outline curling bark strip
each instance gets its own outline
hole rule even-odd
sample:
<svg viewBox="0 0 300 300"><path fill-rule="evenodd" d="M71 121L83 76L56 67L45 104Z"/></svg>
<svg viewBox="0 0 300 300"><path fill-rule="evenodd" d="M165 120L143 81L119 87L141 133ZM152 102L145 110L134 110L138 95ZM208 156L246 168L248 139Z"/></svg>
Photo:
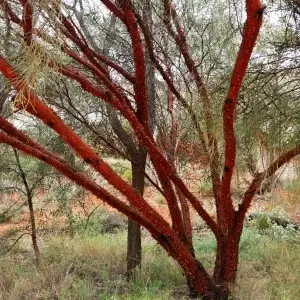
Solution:
<svg viewBox="0 0 300 300"><path fill-rule="evenodd" d="M244 78L251 55L257 39L262 22L262 15L264 7L261 6L260 1L254 0L247 0L246 3L247 18L244 26L242 42L238 53L235 65L233 70L227 97L224 103L223 114L223 123L225 147L225 160L222 181L222 193L225 210L225 214L228 220L228 225L232 226L233 224L234 210L231 195L231 182L235 165L236 155L236 141L234 131L234 126L235 114L237 103L237 98Z"/></svg>

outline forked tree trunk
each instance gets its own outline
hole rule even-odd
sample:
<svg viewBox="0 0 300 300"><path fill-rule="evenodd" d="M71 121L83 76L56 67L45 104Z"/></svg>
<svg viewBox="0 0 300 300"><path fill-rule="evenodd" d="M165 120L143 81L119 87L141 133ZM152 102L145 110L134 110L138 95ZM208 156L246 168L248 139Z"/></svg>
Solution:
<svg viewBox="0 0 300 300"><path fill-rule="evenodd" d="M129 218L128 221L127 244L128 242L127 249L127 281L135 277L137 269L141 267L141 257L142 253L141 244L141 226ZM144 192L145 178L144 173L145 169L147 154L143 148L139 150L138 160L137 164L131 163L132 171L132 185L142 196Z"/></svg>

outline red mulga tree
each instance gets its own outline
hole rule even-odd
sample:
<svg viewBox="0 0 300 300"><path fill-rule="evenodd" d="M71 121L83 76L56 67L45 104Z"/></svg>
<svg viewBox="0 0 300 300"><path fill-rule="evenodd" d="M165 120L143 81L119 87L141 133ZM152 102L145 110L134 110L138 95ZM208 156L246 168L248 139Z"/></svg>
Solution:
<svg viewBox="0 0 300 300"><path fill-rule="evenodd" d="M25 110L53 129L72 150L124 196L125 200L119 199L84 175L77 172L69 166L56 154L50 152L3 118L0 118L0 142L8 144L23 152L47 163L75 182L147 229L153 237L178 263L182 267L192 292L203 299L228 299L230 291L230 284L234 283L238 264L238 247L243 228L244 218L253 198L263 179L275 173L281 166L300 153L300 146L283 154L264 171L255 175L239 206L235 209L231 195L231 183L236 161L236 147L234 127L238 94L261 26L264 8L258 0L246 0L246 9L247 17L244 27L242 40L233 70L228 92L223 107L223 124L225 152L222 166L217 141L212 129L213 119L211 99L198 69L191 55L186 37L178 18L176 9L171 0L161 0L162 19L167 33L174 42L196 87L202 102L206 129L202 130L195 114L176 86L170 69L162 63L155 48L152 33L143 22L135 3L129 0L101 0L102 4L126 28L132 49L133 69L129 71L117 62L98 52L88 43L79 27L66 12L59 0L53 2L21 0L16 1L2 0L0 2L4 18L13 23L13 28L23 39L22 47L42 57L41 62L54 72L81 86L82 90L94 96L96 101L100 100L108 103L128 121L138 141L145 147L159 180L161 189L168 205L171 221L167 221L129 184L110 168L93 148L81 139L41 98L36 92L30 81L26 80L26 71L11 62L8 57L0 56L0 70L18 94L14 101L15 108ZM173 161L165 156L158 146L149 127L148 94L147 96L145 55L146 50L157 72L163 79L170 98L188 111L198 134L204 154L208 157L212 180L217 215L215 219L205 210L200 200L189 190L184 182L177 174ZM186 203L197 212L214 234L217 242L217 249L214 272L211 277L201 263L195 257L191 241L191 227L189 215L186 210L187 206L181 203ZM47 17L61 40L60 44L48 33L37 26L36 18L42 12L44 21ZM47 45L51 49L59 44L61 53L72 62L71 66L57 61L44 53ZM111 76L108 69L119 75ZM127 86L131 86L132 92L128 92ZM126 81L125 87L120 85Z"/></svg>

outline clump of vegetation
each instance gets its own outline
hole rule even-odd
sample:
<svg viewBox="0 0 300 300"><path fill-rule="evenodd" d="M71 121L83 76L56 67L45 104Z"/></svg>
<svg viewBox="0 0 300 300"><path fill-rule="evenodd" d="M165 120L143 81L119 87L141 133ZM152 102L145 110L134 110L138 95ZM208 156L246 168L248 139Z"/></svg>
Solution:
<svg viewBox="0 0 300 300"><path fill-rule="evenodd" d="M209 197L213 196L213 187L212 182L210 176L206 175L200 181L199 188L199 192L204 196Z"/></svg>
<svg viewBox="0 0 300 300"><path fill-rule="evenodd" d="M165 204L165 198L161 195L160 195L156 197L154 201L155 201L156 204L161 205Z"/></svg>
<svg viewBox="0 0 300 300"><path fill-rule="evenodd" d="M58 235L45 238L41 250L42 258L42 265L39 271L34 266L30 248L29 238L25 238L11 251L2 256L0 260L0 300L26 300L51 299L70 300L117 299L152 300L156 299L169 300L187 299L188 292L183 274L177 264L161 250L157 244L146 236L143 240L144 253L143 258L143 266L135 280L130 283L125 280L126 266L124 258L126 254L126 233L121 231L115 234L107 234L90 236L86 235L76 235L72 238L65 235ZM277 300L288 299L296 299L300 292L300 271L298 267L300 239L296 241L288 239L283 241L274 240L271 236L261 234L261 231L248 228L243 234L240 245L240 267L233 299L240 300L247 298L256 300L273 299ZM195 249L197 257L205 262L205 267L212 271L216 246L215 238L210 233L206 233L195 238Z"/></svg>
<svg viewBox="0 0 300 300"><path fill-rule="evenodd" d="M31 265L21 248L14 254L22 256L22 268L17 267L17 274L22 273L23 279L3 284L4 297L37 298L87 299L102 298L143 298L145 288L152 292L144 297L169 298L175 297L166 278L171 278L173 286L186 280L192 295L208 299L229 299L238 269L238 256L245 256L249 267L254 259L266 279L271 267L255 256L261 249L252 247L251 260L242 249L249 243L264 241L266 246L273 243L293 243L297 241L296 227L277 217L263 214L253 218L251 234L241 241L246 215L257 194L271 191L278 173L300 154L298 115L298 59L286 59L288 52L297 55L299 35L297 20L300 16L300 5L291 1L276 2L269 12L282 15L276 27L260 1L248 0L244 3L228 1L184 1L179 5L172 0L156 1L107 1L93 5L84 5L79 1L57 1L49 6L41 1L20 1L6 0L2 6L0 56L0 131L1 154L0 185L6 184L6 189L23 194L29 207L25 215L30 222L32 243L40 273L28 271ZM91 213L84 203L77 209L74 203L86 198L84 193L90 193L129 218L127 252L127 276L136 279L130 284L124 284L123 273L111 271L117 264L111 264L111 256L91 239L105 233L114 240L124 227L116 222L118 215ZM64 225L68 222L72 238L59 237L64 248L48 251L57 255L50 264L46 239L39 250L37 221L44 218L36 206L38 195L54 187L58 200L54 206ZM154 275L134 274L137 265L141 265L141 226L145 227L166 252L150 263L159 271ZM151 183L151 190L160 191L168 201L161 211L143 195L145 175ZM204 177L197 188L181 169L181 158L183 166L194 163ZM215 237L199 231L195 237L188 208L204 221ZM234 176L238 187L239 177L245 179L245 191L234 191ZM78 191L64 184L63 175L81 187ZM279 293L268 294L263 289L260 294L267 298L284 297ZM123 286L112 291L110 283L119 284ZM299 194L299 189L294 182L292 194ZM143 283L142 291L134 289L139 281ZM212 197L215 201L205 202L202 196ZM173 263L166 258L166 253L172 254ZM98 148L97 143L112 150ZM114 159L100 155L99 150ZM146 169L152 170L153 181ZM51 221L58 222L50 212ZM88 217L85 223L80 213ZM28 286L31 281L35 284L33 289ZM44 255L44 265L39 264ZM181 268L174 267L176 261Z"/></svg>
<svg viewBox="0 0 300 300"><path fill-rule="evenodd" d="M5 212L1 212L0 215L0 224L10 221L12 217L7 211L3 211Z"/></svg>
<svg viewBox="0 0 300 300"><path fill-rule="evenodd" d="M131 169L129 169L127 168L122 174L122 178L125 180L130 183L132 182L132 173Z"/></svg>
<svg viewBox="0 0 300 300"><path fill-rule="evenodd" d="M92 211L88 217L83 217L77 216L74 223L74 232L83 236L97 236L104 233L116 233L119 231L125 230L127 227L127 221L124 217L117 213L108 212L100 209L95 209L97 210Z"/></svg>
<svg viewBox="0 0 300 300"><path fill-rule="evenodd" d="M255 229L261 232L265 231L266 230L271 228L272 226L271 220L270 219L268 215L264 214L255 214L255 215L252 221L251 222L251 226Z"/></svg>

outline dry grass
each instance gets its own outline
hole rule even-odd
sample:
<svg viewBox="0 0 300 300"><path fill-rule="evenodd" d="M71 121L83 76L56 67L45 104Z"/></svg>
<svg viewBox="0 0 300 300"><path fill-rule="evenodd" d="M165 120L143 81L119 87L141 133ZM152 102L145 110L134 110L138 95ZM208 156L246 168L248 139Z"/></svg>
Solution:
<svg viewBox="0 0 300 300"><path fill-rule="evenodd" d="M60 235L44 238L42 243L43 265L41 269L37 270L33 263L34 258L32 252L29 239L24 239L17 247L1 258L0 265L0 300L37 300L48 299L71 300L126 299L130 300L137 299L148 300L153 299L187 299L187 290L182 272L172 260L152 241L148 235L144 235L143 242L144 251L143 256L143 267L136 281L130 284L124 281L126 249L126 235L124 231L113 235L84 236L79 234L72 239L68 236ZM241 244L240 263L237 284L234 293L234 299L276 300L289 299L298 299L300 294L299 241L285 239L285 240L276 239L268 234L260 234L252 229L246 229ZM212 235L206 233L194 241L197 255L211 272L214 259L215 241Z"/></svg>

